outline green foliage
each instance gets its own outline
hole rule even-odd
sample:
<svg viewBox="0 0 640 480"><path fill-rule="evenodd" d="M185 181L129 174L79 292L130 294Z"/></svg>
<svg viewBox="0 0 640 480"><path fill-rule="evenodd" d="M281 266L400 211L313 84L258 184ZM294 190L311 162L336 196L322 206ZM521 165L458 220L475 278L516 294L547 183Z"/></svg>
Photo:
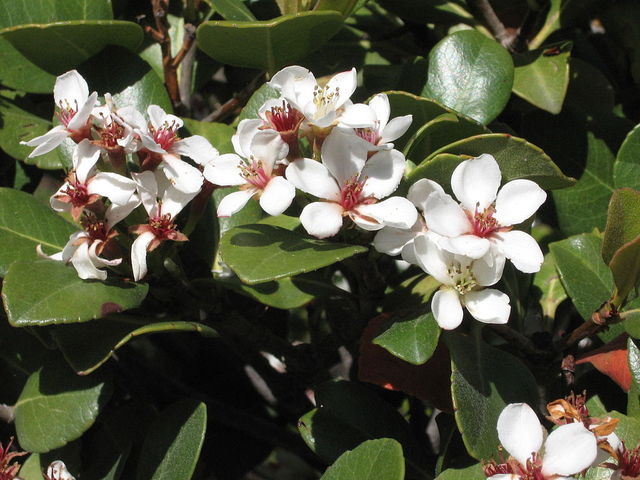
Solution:
<svg viewBox="0 0 640 480"><path fill-rule="evenodd" d="M352 451L345 452L330 468L321 478L325 480L348 480L355 477L364 480L402 480L404 476L404 460L402 456L402 448L399 443L391 439L368 440Z"/></svg>
<svg viewBox="0 0 640 480"><path fill-rule="evenodd" d="M412 313L393 315L387 328L376 336L373 343L382 347L398 358L416 365L422 364L429 360L438 344L440 330L432 314L420 314Z"/></svg>

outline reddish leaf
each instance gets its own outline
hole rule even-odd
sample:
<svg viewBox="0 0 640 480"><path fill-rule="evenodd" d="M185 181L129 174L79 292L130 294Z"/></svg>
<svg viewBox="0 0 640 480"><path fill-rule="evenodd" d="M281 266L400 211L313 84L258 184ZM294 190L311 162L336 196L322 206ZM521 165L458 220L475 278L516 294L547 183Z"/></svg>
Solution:
<svg viewBox="0 0 640 480"><path fill-rule="evenodd" d="M632 379L627 360L628 355L627 344L627 339L628 335L625 333L603 346L599 348L580 356L575 363L577 364L590 363L600 372L608 376L624 390L628 392L630 388Z"/></svg>
<svg viewBox="0 0 640 480"><path fill-rule="evenodd" d="M436 407L448 413L453 413L453 407L451 397L451 369L449 353L444 343L440 342L431 358L425 363L421 365L413 365L394 356L382 347L373 344L372 340L380 333L380 328L389 317L386 313L371 319L363 334L360 348L359 369L359 380L375 384L390 390L401 391L431 403Z"/></svg>

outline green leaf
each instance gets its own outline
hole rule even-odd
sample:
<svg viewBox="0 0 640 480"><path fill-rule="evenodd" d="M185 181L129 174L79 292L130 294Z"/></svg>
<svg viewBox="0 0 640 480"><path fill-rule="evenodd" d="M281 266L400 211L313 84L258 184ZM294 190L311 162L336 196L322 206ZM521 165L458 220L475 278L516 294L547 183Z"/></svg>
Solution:
<svg viewBox="0 0 640 480"><path fill-rule="evenodd" d="M316 11L282 16L272 20L249 22L211 21L201 24L197 31L198 46L208 55L224 64L261 69L273 74L283 66L294 63L320 47L342 27L343 19L341 13L330 11Z"/></svg>
<svg viewBox="0 0 640 480"><path fill-rule="evenodd" d="M13 0L0 0L0 28L24 24L45 23L72 20L111 20L113 16L110 0L66 0L62 2L55 0L32 0L28 2L17 2Z"/></svg>
<svg viewBox="0 0 640 480"><path fill-rule="evenodd" d="M360 480L403 480L405 469L403 454L401 445L393 439L384 438L366 441L353 450L343 453L321 478L321 480L352 480L356 478Z"/></svg>
<svg viewBox="0 0 640 480"><path fill-rule="evenodd" d="M616 291L615 296L612 302L615 306L619 307L624 301L637 284L640 277L640 235L636 239L620 247L615 253L609 264L609 266L613 274L614 282L616 286Z"/></svg>
<svg viewBox="0 0 640 480"><path fill-rule="evenodd" d="M430 156L433 152L437 151L450 144L469 137L481 134L490 133L488 129L479 123L451 113L446 113L440 115L423 125L412 137L405 148L405 156L409 159L417 163Z"/></svg>
<svg viewBox="0 0 640 480"><path fill-rule="evenodd" d="M207 422L207 409L205 404L189 399L184 399L173 404L163 411L158 418L150 427L142 447L138 469L137 480L188 480L192 478L204 439Z"/></svg>
<svg viewBox="0 0 640 480"><path fill-rule="evenodd" d="M505 107L509 99L514 79L514 66L510 55L506 49L493 40L474 30L464 30L448 35L433 48L429 55L428 79L422 95L439 101L451 108L484 124L491 122Z"/></svg>
<svg viewBox="0 0 640 480"><path fill-rule="evenodd" d="M22 448L30 452L42 453L61 447L78 438L92 426L101 409L107 402L111 394L112 385L100 376L79 377L61 361L53 357L44 366L29 377L15 406L15 424L17 436Z"/></svg>
<svg viewBox="0 0 640 480"><path fill-rule="evenodd" d="M409 19L413 22L421 24L431 23L453 25L462 23L474 26L479 25L470 12L464 0L455 0L434 2L430 0L380 0L379 2L386 9L398 15L403 18Z"/></svg>
<svg viewBox="0 0 640 480"><path fill-rule="evenodd" d="M12 102L0 97L0 120L2 127L0 130L0 146L7 154L28 164L34 165L44 169L60 169L64 167L61 162L56 152L51 152L31 158L27 158L34 148L22 145L20 145L20 141L27 141L38 136L42 135L52 128L51 122L28 112L20 108Z"/></svg>
<svg viewBox="0 0 640 480"><path fill-rule="evenodd" d="M422 456L410 433L406 422L393 406L384 401L372 391L357 383L343 381L323 383L315 392L318 407L304 415L298 422L298 427L303 439L311 449L327 463L332 463L347 450L351 450L364 441L381 438L392 438L400 442L407 458L423 462Z"/></svg>
<svg viewBox="0 0 640 480"><path fill-rule="evenodd" d="M119 315L94 321L90 323L59 326L51 331L53 338L59 347L67 361L78 374L85 375L92 373L102 365L119 349L133 339L140 336L160 333L195 332L206 337L213 337L217 335L213 329L197 322L175 321L169 321L150 323L134 317Z"/></svg>
<svg viewBox="0 0 640 480"><path fill-rule="evenodd" d="M36 246L40 244L47 253L51 254L62 250L69 238L78 228L66 221L47 206L43 204L27 193L7 188L0 188L0 243L2 247L0 251L0 276L6 275L9 265L13 262L19 260L37 260Z"/></svg>
<svg viewBox="0 0 640 480"><path fill-rule="evenodd" d="M102 317L110 313L127 310L139 306L146 296L148 289L146 284L127 283L113 280L105 282L80 279L74 268L61 262L46 260L17 261L10 266L3 284L2 295L9 322L16 327L82 322Z"/></svg>
<svg viewBox="0 0 640 480"><path fill-rule="evenodd" d="M632 301L628 302L623 309L624 316L624 320L623 324L625 329L630 336L634 338L640 338L640 298L637 298Z"/></svg>
<svg viewBox="0 0 640 480"><path fill-rule="evenodd" d="M247 119L259 118L258 111L267 100L278 98L281 94L276 90L265 83L256 90L252 95L243 109L238 118L238 122Z"/></svg>
<svg viewBox="0 0 640 480"><path fill-rule="evenodd" d="M456 421L469 454L477 459L497 458L499 442L496 427L498 418L504 407L509 403L524 402L535 407L538 403L538 389L533 375L520 360L505 352L488 345L479 338L473 338L448 331L444 337L450 352L452 363L452 393Z"/></svg>
<svg viewBox="0 0 640 480"><path fill-rule="evenodd" d="M513 88L513 92L533 105L554 114L561 111L569 83L569 61L572 45L570 41L545 46L545 48L514 55L514 62L515 66Z"/></svg>
<svg viewBox="0 0 640 480"><path fill-rule="evenodd" d="M29 93L41 93L46 94L52 92L55 81L55 75L42 69L31 62L12 46L10 42L0 36L0 63L3 67L0 71L0 84L13 89L23 91Z"/></svg>
<svg viewBox="0 0 640 480"><path fill-rule="evenodd" d="M199 121L187 118L183 118L184 123L184 127L187 133L182 135L183 138L192 135L200 135L206 138L221 154L230 153L235 153L231 141L231 137L235 134L235 130L228 125L220 123Z"/></svg>
<svg viewBox="0 0 640 480"><path fill-rule="evenodd" d="M556 263L552 252L545 254L543 265L538 273L534 274L533 285L540 290L540 295L539 302L542 308L542 311L545 318L551 320L555 319L556 308L567 298L567 294L563 286L556 268Z"/></svg>
<svg viewBox="0 0 640 480"><path fill-rule="evenodd" d="M602 257L606 263L610 263L617 250L626 244L636 239L640 234L640 192L628 188L624 189L619 189L614 191L609 204L607 219L602 249Z"/></svg>
<svg viewBox="0 0 640 480"><path fill-rule="evenodd" d="M70 473L77 474L80 470L81 458L80 460L81 448L81 440L77 440L64 446L45 453L33 453L25 460L20 469L19 474L20 480L43 480L43 473L51 463L57 460L64 459L65 464Z"/></svg>
<svg viewBox="0 0 640 480"><path fill-rule="evenodd" d="M444 470L441 474L436 477L437 480L476 480L484 475L484 472L481 464L477 463L468 467L459 469L455 469L451 468Z"/></svg>
<svg viewBox="0 0 640 480"><path fill-rule="evenodd" d="M25 57L39 67L52 73L60 74L73 68L96 54L108 45L118 45L134 51L143 40L143 29L137 24L132 22L116 20L75 20L71 21L53 23L22 25L11 27L1 30L0 34L7 40Z"/></svg>
<svg viewBox="0 0 640 480"><path fill-rule="evenodd" d="M445 190L449 190L451 176L457 165L467 158L474 157L487 153L493 155L500 167L502 177L505 182L515 179L528 179L537 183L544 189L558 189L573 185L575 180L564 175L553 161L538 147L520 138L498 133L479 135L462 140L442 148L434 153L415 168L408 176L410 184L422 178L429 178L441 184Z"/></svg>
<svg viewBox="0 0 640 480"><path fill-rule="evenodd" d="M315 5L314 10L329 10L336 11L340 12L343 16L345 18L349 17L355 10L361 2L361 0L318 0L317 4Z"/></svg>
<svg viewBox="0 0 640 480"><path fill-rule="evenodd" d="M529 43L529 48L534 49L540 47L549 36L558 29L568 27L574 24L581 19L586 19L593 11L593 7L597 4L599 0L550 0L548 9L545 20L543 25L535 36Z"/></svg>
<svg viewBox="0 0 640 480"><path fill-rule="evenodd" d="M640 189L640 125L636 125L627 135L621 146L617 153L616 160L613 170L614 182L617 188L628 187Z"/></svg>
<svg viewBox="0 0 640 480"><path fill-rule="evenodd" d="M224 234L220 243L220 252L223 259L244 283L255 284L296 275L300 273L312 271L332 264L359 253L367 251L366 247L336 243L318 239L279 227L263 224L253 224L233 228Z"/></svg>
<svg viewBox="0 0 640 480"><path fill-rule="evenodd" d="M636 385L640 385L640 351L633 340L630 337L627 341L628 353L628 362L633 381Z"/></svg>
<svg viewBox="0 0 640 480"><path fill-rule="evenodd" d="M625 442L625 444L629 446L633 445L636 446L640 441L640 420L635 418L629 417L616 411L612 411L609 415L613 418L619 420L615 432L618 437Z"/></svg>
<svg viewBox="0 0 640 480"><path fill-rule="evenodd" d="M602 244L602 240L594 234L581 234L550 244L549 247L555 258L557 268L566 291L579 312L585 320L590 319L593 312L600 308L602 304L611 298L615 287L612 273L608 266L603 261L600 253Z"/></svg>
<svg viewBox="0 0 640 480"><path fill-rule="evenodd" d="M234 21L254 21L257 19L245 5L243 0L210 0L213 7L225 20Z"/></svg>
<svg viewBox="0 0 640 480"><path fill-rule="evenodd" d="M396 357L415 365L423 364L431 357L437 346L441 330L435 320L432 313L417 314L413 312L407 312L403 314L393 314L390 319L391 323L386 330L379 334L373 339L373 343L384 348Z"/></svg>

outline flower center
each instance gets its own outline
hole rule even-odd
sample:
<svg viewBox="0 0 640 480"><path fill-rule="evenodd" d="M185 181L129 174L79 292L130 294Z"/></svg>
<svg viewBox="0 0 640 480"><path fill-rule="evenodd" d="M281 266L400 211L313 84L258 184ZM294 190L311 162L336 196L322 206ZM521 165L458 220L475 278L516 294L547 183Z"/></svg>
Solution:
<svg viewBox="0 0 640 480"><path fill-rule="evenodd" d="M119 147L117 140L122 139L124 135L125 130L123 126L114 121L111 122L111 123L100 130L100 136L102 140L103 144L106 148L115 148Z"/></svg>
<svg viewBox="0 0 640 480"><path fill-rule="evenodd" d="M472 225L472 234L479 237L484 238L489 236L496 231L503 229L493 215L495 214L495 207L491 205L479 213L477 205L473 215L466 211L468 217Z"/></svg>
<svg viewBox="0 0 640 480"><path fill-rule="evenodd" d="M365 202L367 200L362 193L365 181L358 181L357 177L355 176L346 181L340 192L340 204L346 212L353 210L358 205Z"/></svg>
<svg viewBox="0 0 640 480"><path fill-rule="evenodd" d="M76 207L80 207L86 205L90 202L90 196L88 192L87 187L85 184L69 179L68 182L69 183L68 187L61 192L69 197L71 204Z"/></svg>
<svg viewBox="0 0 640 480"><path fill-rule="evenodd" d="M177 224L173 223L171 215L168 213L163 215L159 212L156 216L149 218L148 223L149 226L155 235L156 239L161 240L170 239L174 236L173 233L176 229L176 225Z"/></svg>
<svg viewBox="0 0 640 480"><path fill-rule="evenodd" d="M640 446L639 446L632 450L627 450L623 442L621 447L618 450L618 468L623 478L625 477L630 478L637 478L640 474Z"/></svg>
<svg viewBox="0 0 640 480"><path fill-rule="evenodd" d="M256 160L252 157L250 161L252 163L242 164L238 167L241 169L241 174L246 180L250 184L258 189L263 190L271 179L271 175L266 172L260 160Z"/></svg>
<svg viewBox="0 0 640 480"><path fill-rule="evenodd" d="M278 106L274 107L264 113L270 127L279 132L285 132L296 131L304 117L301 113L283 100L282 107Z"/></svg>
<svg viewBox="0 0 640 480"><path fill-rule="evenodd" d="M85 212L85 214L81 222L84 229L89 235L92 240L100 240L106 242L109 238L109 233L106 226L105 222L100 220L93 214L89 212Z"/></svg>
<svg viewBox="0 0 640 480"><path fill-rule="evenodd" d="M356 128L355 131L356 135L365 140L373 145L377 145L381 137L377 129L367 128Z"/></svg>
<svg viewBox="0 0 640 480"><path fill-rule="evenodd" d="M62 124L66 127L68 127L68 125L78 111L77 99L74 103L76 108L71 106L67 100L64 100L64 104L62 99L59 104L60 111L56 114Z"/></svg>
<svg viewBox="0 0 640 480"><path fill-rule="evenodd" d="M339 87L335 87L335 90L331 90L328 85L321 87L316 85L313 92L314 102L316 109L315 118L322 118L330 112L335 110L335 105L339 98Z"/></svg>
<svg viewBox="0 0 640 480"><path fill-rule="evenodd" d="M486 477L490 477L497 474L504 474L517 475L522 480L545 480L545 477L542 473L542 461L540 457L537 453L533 453L531 458L527 460L525 467L512 458L505 462L499 464L492 460L492 461L484 465L483 467Z"/></svg>
<svg viewBox="0 0 640 480"><path fill-rule="evenodd" d="M460 295L464 295L474 289L478 284L471 270L471 266L469 265L462 266L459 262L456 262L448 267L447 273L453 282L453 287Z"/></svg>
<svg viewBox="0 0 640 480"><path fill-rule="evenodd" d="M153 126L149 125L149 129L153 136L154 141L163 149L167 152L175 142L179 140L179 138L176 133L177 127L175 121L171 123L165 122L161 127L156 130Z"/></svg>

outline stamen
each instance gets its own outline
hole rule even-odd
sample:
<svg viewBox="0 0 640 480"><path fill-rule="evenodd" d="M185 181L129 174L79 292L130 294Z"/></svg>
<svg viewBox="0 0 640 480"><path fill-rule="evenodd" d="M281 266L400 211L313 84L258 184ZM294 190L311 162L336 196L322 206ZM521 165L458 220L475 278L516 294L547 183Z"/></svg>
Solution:
<svg viewBox="0 0 640 480"><path fill-rule="evenodd" d="M239 167L241 170L241 175L245 178L248 183L261 190L265 189L271 178L271 177L264 169L261 161L251 157L250 161L251 163L240 164Z"/></svg>

